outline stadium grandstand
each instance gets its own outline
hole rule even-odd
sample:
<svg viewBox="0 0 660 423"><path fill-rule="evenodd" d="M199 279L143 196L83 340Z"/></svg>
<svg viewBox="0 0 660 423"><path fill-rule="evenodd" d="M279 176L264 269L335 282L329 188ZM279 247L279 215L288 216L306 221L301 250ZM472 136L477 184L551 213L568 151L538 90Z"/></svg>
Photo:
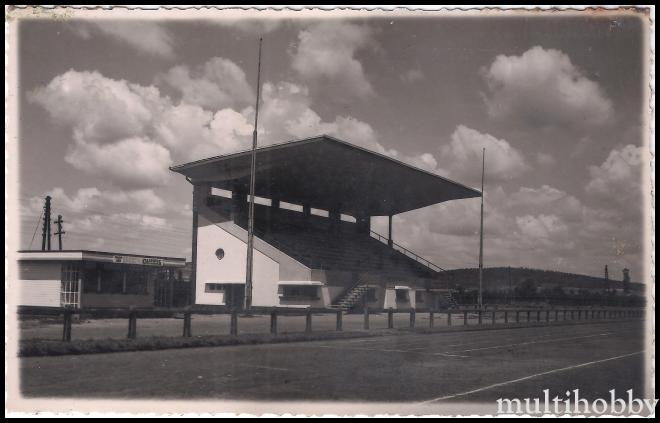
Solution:
<svg viewBox="0 0 660 423"><path fill-rule="evenodd" d="M257 148L256 153L252 305L256 306L325 307L348 309L365 306L377 308L418 309L442 307L451 301L451 292L441 280L442 268L392 241L392 216L397 214L451 200L479 197L480 192L445 178L329 136L322 136ZM194 303L241 307L245 296L251 150L174 166L170 170L184 175L193 186L193 293ZM372 231L370 221L373 216L389 216L389 233L381 235Z"/></svg>

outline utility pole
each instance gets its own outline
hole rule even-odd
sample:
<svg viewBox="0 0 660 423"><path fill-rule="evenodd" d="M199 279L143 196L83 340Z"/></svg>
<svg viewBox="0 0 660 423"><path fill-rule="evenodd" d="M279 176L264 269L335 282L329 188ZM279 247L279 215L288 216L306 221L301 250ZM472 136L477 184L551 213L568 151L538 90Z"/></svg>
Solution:
<svg viewBox="0 0 660 423"><path fill-rule="evenodd" d="M260 37L259 42L258 71L257 74L257 93L253 137L253 142L251 156L250 191L248 201L249 202L248 227L247 257L246 270L246 279L244 305L245 310L249 310L252 304L253 268L254 209L255 186L256 172L256 160L257 138L258 118L260 94L260 77L261 61L262 39Z"/></svg>
<svg viewBox="0 0 660 423"><path fill-rule="evenodd" d="M511 266L508 266L508 276L509 294L509 305L512 301L513 294L512 285Z"/></svg>
<svg viewBox="0 0 660 423"><path fill-rule="evenodd" d="M604 277L606 281L606 290L609 291L611 290L611 285L609 281L609 272L608 265L605 265L604 270Z"/></svg>
<svg viewBox="0 0 660 423"><path fill-rule="evenodd" d="M604 271L604 275L605 279L609 281L609 274L608 265L605 265Z"/></svg>
<svg viewBox="0 0 660 423"><path fill-rule="evenodd" d="M57 230L58 231L53 234L58 236L58 245L60 252L62 249L62 235L66 233L67 232L62 231L62 225L63 221L61 215L58 215L58 219L53 222L57 224Z"/></svg>
<svg viewBox="0 0 660 423"><path fill-rule="evenodd" d="M51 197L46 195L45 201L44 212L44 216L42 236L42 251L51 250L50 237L51 237L50 226L50 207Z"/></svg>
<svg viewBox="0 0 660 423"><path fill-rule="evenodd" d="M484 186L485 164L485 148L483 148L482 157L482 168L481 199L480 222L480 234L479 257L479 294L478 301L480 310L483 306L483 241L483 233L484 225L483 221L484 207Z"/></svg>

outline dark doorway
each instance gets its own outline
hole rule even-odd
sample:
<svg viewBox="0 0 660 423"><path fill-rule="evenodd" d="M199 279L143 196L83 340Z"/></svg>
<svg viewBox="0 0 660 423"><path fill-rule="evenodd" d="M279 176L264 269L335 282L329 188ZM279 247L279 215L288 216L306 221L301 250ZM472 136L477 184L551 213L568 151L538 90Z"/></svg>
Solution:
<svg viewBox="0 0 660 423"><path fill-rule="evenodd" d="M224 289L225 297L225 305L230 308L242 309L244 305L245 293L245 285L241 284L227 284Z"/></svg>

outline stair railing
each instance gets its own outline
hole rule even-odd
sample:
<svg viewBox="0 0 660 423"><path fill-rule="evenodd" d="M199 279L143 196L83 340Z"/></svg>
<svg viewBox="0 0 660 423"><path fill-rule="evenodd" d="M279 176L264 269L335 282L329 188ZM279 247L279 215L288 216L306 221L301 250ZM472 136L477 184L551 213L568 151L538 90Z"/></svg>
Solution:
<svg viewBox="0 0 660 423"><path fill-rule="evenodd" d="M347 295L363 283L363 281L358 279L359 280L344 290L342 292L332 303L334 305L338 305L342 299L346 298Z"/></svg>
<svg viewBox="0 0 660 423"><path fill-rule="evenodd" d="M420 263L434 271L439 272L443 272L446 270L424 258L415 253L408 249L392 241L392 248L398 251ZM389 239L378 233L373 231L370 231L373 238L377 239L385 244L389 245Z"/></svg>

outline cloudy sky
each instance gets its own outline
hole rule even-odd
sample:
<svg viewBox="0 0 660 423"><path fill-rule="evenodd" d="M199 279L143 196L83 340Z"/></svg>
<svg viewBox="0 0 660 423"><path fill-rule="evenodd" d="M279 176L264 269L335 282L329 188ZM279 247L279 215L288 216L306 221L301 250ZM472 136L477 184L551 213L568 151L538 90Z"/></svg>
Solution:
<svg viewBox="0 0 660 423"><path fill-rule="evenodd" d="M601 275L606 264L617 279L623 266L632 269L633 279L641 280L643 257L641 170L643 166L643 23L635 17L455 18L394 18L314 21L110 21L106 20L24 21L19 25L20 162L21 248L40 248L40 228L32 240L46 193L53 197L53 213L64 215L66 249L92 249L190 257L191 247L191 187L182 176L168 171L170 165L249 148L254 110L258 37L264 35L259 141L262 145L326 133L478 188L482 148L486 147L485 266L522 266ZM450 202L395 216L394 239L446 268L475 267L478 259L479 198ZM383 218L374 218L374 227L384 233Z"/></svg>

